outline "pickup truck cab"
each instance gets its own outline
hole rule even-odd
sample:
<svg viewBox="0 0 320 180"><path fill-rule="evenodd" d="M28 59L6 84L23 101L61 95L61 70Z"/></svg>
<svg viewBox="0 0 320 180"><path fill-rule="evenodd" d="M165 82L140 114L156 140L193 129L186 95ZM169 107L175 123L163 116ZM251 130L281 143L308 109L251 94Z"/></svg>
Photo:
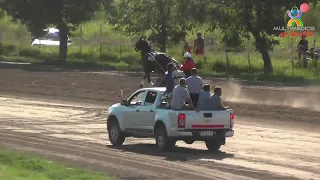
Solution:
<svg viewBox="0 0 320 180"><path fill-rule="evenodd" d="M116 146L122 145L124 142L126 137L145 138L155 138L157 146L163 151L167 151L174 147L178 140L182 140L188 144L191 144L196 141L204 141L207 147L211 151L218 151L222 145L225 145L225 139L234 135L233 127L235 117L231 109L219 111L207 110L202 111L190 110L173 110L167 107L165 88L161 87L153 87L140 89L135 92L127 99L122 100L121 103L113 104L108 110L107 128L110 142Z"/></svg>

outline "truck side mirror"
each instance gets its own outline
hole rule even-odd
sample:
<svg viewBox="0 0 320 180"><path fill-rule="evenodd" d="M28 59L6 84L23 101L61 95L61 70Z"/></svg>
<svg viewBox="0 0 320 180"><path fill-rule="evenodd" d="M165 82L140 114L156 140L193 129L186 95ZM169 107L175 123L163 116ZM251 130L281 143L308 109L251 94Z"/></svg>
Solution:
<svg viewBox="0 0 320 180"><path fill-rule="evenodd" d="M122 99L121 101L121 105L128 106L128 103L126 99Z"/></svg>

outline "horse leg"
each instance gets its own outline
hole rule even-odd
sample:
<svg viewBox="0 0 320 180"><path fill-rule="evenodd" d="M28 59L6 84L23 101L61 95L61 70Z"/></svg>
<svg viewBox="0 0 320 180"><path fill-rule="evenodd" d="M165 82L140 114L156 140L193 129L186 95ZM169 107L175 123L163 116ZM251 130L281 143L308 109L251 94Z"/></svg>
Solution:
<svg viewBox="0 0 320 180"><path fill-rule="evenodd" d="M159 73L159 75L156 81L155 87L156 86L157 87L161 87L162 85L162 83L164 75Z"/></svg>
<svg viewBox="0 0 320 180"><path fill-rule="evenodd" d="M152 84L153 87L154 85L151 81L151 75L152 74L148 73L146 75L148 83L148 84Z"/></svg>
<svg viewBox="0 0 320 180"><path fill-rule="evenodd" d="M146 72L142 79L140 86L140 88L143 88L144 82L144 81L147 77L147 76Z"/></svg>

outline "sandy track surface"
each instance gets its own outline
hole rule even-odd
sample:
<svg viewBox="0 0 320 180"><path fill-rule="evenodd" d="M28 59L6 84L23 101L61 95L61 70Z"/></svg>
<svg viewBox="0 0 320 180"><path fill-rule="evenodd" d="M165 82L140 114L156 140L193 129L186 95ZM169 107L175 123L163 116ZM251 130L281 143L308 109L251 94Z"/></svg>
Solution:
<svg viewBox="0 0 320 180"><path fill-rule="evenodd" d="M124 86L125 94L127 96L136 90L140 86L141 77L131 73L103 72L104 73L82 72L68 72L51 70L37 71L29 70L27 71L19 69L0 69L0 93L4 95L19 95L31 97L39 97L44 99L48 99L78 102L78 101L99 104L111 104L120 101L120 85ZM229 83L222 81L206 79L205 82L209 83L213 86L221 86L223 89L223 99L231 102L227 104L231 106L237 115L261 117L261 112L264 118L269 118L273 119L281 114L280 118L288 120L296 119L300 121L308 119L310 122L315 121L320 114L320 88L310 87L300 88L302 87L280 87L278 84L273 87L269 86L250 86L237 83Z"/></svg>
<svg viewBox="0 0 320 180"><path fill-rule="evenodd" d="M0 69L0 94L4 96L0 97L0 145L20 149L92 169L113 173L125 179L223 179L279 179L296 178L301 179L320 178L320 157L318 153L320 149L320 120L319 103L320 97L319 88L310 87L252 86L244 84L213 80L206 80L209 84L222 86L224 91L223 97L232 108L237 116L236 137L228 139L227 145L222 148L222 152L217 154L211 154L206 151L203 143L196 143L190 146L180 142L175 152L169 153L161 153L155 148L153 139L137 139L129 138L121 149L113 149L108 142L105 122L107 107L111 104L119 101L119 89L122 84L125 88L125 94L129 94L136 90L139 85L140 78L131 73L123 74L112 72L95 73L83 72L41 71L14 69Z"/></svg>
<svg viewBox="0 0 320 180"><path fill-rule="evenodd" d="M76 105L61 104L21 99L6 98L2 97L0 101L0 115L1 119L0 132L0 145L32 152L63 161L74 163L97 170L114 173L125 179L132 178L141 179L145 178L150 179L265 179L299 179L320 178L320 157L319 153L320 147L320 134L312 131L295 131L241 124L241 119L245 119L241 116L235 130L237 134L234 138L228 139L227 145L222 148L220 153L212 154L207 152L203 143L199 142L189 146L180 141L175 151L171 153L162 153L157 150L152 139L140 139L128 138L124 146L119 149L113 148L108 141L106 129L106 112L104 108Z"/></svg>

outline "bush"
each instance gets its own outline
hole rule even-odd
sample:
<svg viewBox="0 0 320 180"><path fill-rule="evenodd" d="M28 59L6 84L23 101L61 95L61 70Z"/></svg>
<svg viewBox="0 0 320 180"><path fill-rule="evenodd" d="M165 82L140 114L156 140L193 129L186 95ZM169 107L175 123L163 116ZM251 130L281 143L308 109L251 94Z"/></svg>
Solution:
<svg viewBox="0 0 320 180"><path fill-rule="evenodd" d="M128 64L140 64L141 66L142 62L140 54L132 52L126 52L122 54L120 58L120 61L122 61Z"/></svg>
<svg viewBox="0 0 320 180"><path fill-rule="evenodd" d="M18 50L17 46L13 45L3 45L1 46L0 47L0 55L10 56L14 56L18 55Z"/></svg>
<svg viewBox="0 0 320 180"><path fill-rule="evenodd" d="M31 49L22 49L21 51L20 49L19 56L32 57L40 57L41 53L39 50Z"/></svg>
<svg viewBox="0 0 320 180"><path fill-rule="evenodd" d="M117 54L112 54L114 53L110 54L104 54L98 59L102 61L103 62L107 62L105 61L109 62L113 62L116 63L120 61L120 60Z"/></svg>

